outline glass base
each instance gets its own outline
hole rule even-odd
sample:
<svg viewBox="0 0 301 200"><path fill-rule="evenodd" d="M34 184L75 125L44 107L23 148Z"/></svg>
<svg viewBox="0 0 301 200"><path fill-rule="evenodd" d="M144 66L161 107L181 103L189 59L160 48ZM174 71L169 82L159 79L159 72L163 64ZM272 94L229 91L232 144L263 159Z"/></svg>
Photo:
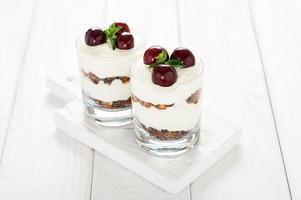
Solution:
<svg viewBox="0 0 301 200"><path fill-rule="evenodd" d="M94 101L94 100L83 94L85 111L86 116L87 116L92 119L98 124L109 127L119 127L126 126L132 123L132 113L131 106L128 106L124 108L112 109L100 108Z"/></svg>
<svg viewBox="0 0 301 200"><path fill-rule="evenodd" d="M193 148L198 141L200 137L199 130L200 130L199 125L198 125L191 130L184 133L186 134L181 137L182 138L176 139L169 139L163 140L158 138L151 135L150 134L140 122L136 119L134 119L134 129L136 136L136 140L137 144L146 150L150 153L157 156L164 157L172 157L177 156Z"/></svg>

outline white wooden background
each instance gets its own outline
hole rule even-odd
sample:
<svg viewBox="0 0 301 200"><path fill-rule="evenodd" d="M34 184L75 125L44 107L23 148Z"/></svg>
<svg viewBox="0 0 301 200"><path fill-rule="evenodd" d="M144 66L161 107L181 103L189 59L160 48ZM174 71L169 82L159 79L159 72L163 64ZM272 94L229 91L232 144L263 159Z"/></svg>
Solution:
<svg viewBox="0 0 301 200"><path fill-rule="evenodd" d="M301 73L301 1L295 0L124 0L0 0L0 179L0 200L89 200L129 199L186 200L231 200L235 199L254 200L276 200L301 199ZM62 69L77 71L77 63L74 45L75 37L82 31L91 26L107 24L117 20L129 22L130 26L145 34L148 45L159 44L169 49L182 45L193 49L206 62L204 107L215 111L243 128L244 134L240 145L188 188L176 195L171 195L165 192L99 154L55 130L52 118L53 110L64 106L61 101L49 93L45 85L45 78L51 71Z"/></svg>

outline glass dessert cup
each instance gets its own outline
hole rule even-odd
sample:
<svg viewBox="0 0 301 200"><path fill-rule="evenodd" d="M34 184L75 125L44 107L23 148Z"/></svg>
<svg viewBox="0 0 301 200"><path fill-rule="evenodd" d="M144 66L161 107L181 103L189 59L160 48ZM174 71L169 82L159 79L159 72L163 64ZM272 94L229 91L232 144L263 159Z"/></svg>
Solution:
<svg viewBox="0 0 301 200"><path fill-rule="evenodd" d="M183 153L192 148L198 141L200 137L201 101L202 88L203 70L202 60L198 59L195 67L177 70L179 75L178 81L170 87L161 87L152 83L149 69L142 63L137 63L131 70L131 83L133 114L133 123L137 144L151 153L160 156L172 157Z"/></svg>
<svg viewBox="0 0 301 200"><path fill-rule="evenodd" d="M140 36L135 37L136 46L132 49L126 50L112 49L109 43L107 43L97 46L87 46L84 41L84 35L80 35L77 40L76 43L79 65L79 71L82 89L83 100L86 116L94 120L99 124L106 126L113 127L125 126L132 122L131 101L131 96L129 83L130 81L130 67L135 63L142 54L143 40Z"/></svg>

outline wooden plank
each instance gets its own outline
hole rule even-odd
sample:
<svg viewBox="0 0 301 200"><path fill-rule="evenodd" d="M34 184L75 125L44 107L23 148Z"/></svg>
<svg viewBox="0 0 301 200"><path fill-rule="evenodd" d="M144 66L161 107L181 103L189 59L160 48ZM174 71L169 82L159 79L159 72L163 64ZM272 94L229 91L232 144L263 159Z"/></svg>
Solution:
<svg viewBox="0 0 301 200"><path fill-rule="evenodd" d="M279 200L290 199L289 192L273 119L272 113L259 55L250 17L248 1L232 0L200 1L192 3L182 0L179 4L181 27L182 45L193 48L205 60L204 95L204 107L214 110L235 123L241 124L243 128L243 136L240 147L235 150L197 181L192 184L192 199L260 199L264 200L269 199Z"/></svg>
<svg viewBox="0 0 301 200"><path fill-rule="evenodd" d="M101 154L95 153L94 169L93 184L93 188L92 199L117 200L124 200L141 199L146 200L150 199L175 200L173 199L181 200L185 200L189 199L189 188L177 194L172 194L168 193L148 182L139 176L124 168Z"/></svg>
<svg viewBox="0 0 301 200"><path fill-rule="evenodd" d="M287 1L279 0L272 1L268 0L260 1L254 0L250 2L253 13L254 23L262 56L262 60L265 72L274 112L275 121L277 125L278 133L287 171L288 179L291 189L292 199L301 199L301 175L300 171L301 165L301 137L300 133L301 127L300 121L301 105L301 92L300 88L301 84L301 70L300 66L301 46L301 15L300 11L301 7L301 2L296 0Z"/></svg>
<svg viewBox="0 0 301 200"><path fill-rule="evenodd" d="M48 73L54 70L64 69L77 71L77 64L74 41L80 31L86 30L86 26L93 26L101 22L103 10L104 1L95 0L89 3L85 1L54 1L42 0L37 2L36 12L34 14L34 21L32 33L30 37L28 49L24 63L24 69L20 81L20 87L17 93L15 106L12 115L12 120L10 124L0 174L0 187L1 199L37 199L86 200L90 198L91 181L92 172L93 152L85 146L56 131L53 121L52 116L53 111L59 107L63 107L63 103L49 94L45 84L45 80Z"/></svg>
<svg viewBox="0 0 301 200"><path fill-rule="evenodd" d="M109 24L115 21L125 21L138 32L143 33L146 39L146 47L157 44L162 45L170 50L179 44L178 38L179 40L177 21L177 11L175 1L162 1L158 0L148 1L141 1L131 0L127 1L117 0L109 1L106 20L107 24ZM122 199L142 199L146 200L154 198L167 200L168 199L190 199L190 192L188 188L176 195L172 195L147 182L143 179L129 171L121 167L114 162L97 153L95 155L93 186L92 191L92 199L115 199L113 200Z"/></svg>
<svg viewBox="0 0 301 200"><path fill-rule="evenodd" d="M24 57L28 40L28 36L30 32L32 19L32 13L34 9L34 0L24 1L21 2L14 0L10 1L1 1L0 4L0 64L1 71L0 76L0 91L2 91L2 95L0 99L0 161L6 138L8 125L10 121L11 117L11 113L15 99L16 90L18 86L18 80L23 68L22 67L22 62L24 61ZM20 6L16 6L17 3Z"/></svg>

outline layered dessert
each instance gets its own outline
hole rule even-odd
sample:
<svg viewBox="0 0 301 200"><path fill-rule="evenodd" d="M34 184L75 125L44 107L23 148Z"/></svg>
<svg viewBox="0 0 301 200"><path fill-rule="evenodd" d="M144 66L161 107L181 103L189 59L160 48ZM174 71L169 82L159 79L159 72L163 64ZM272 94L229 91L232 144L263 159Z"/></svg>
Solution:
<svg viewBox="0 0 301 200"><path fill-rule="evenodd" d="M87 114L98 121L103 122L110 121L127 120L130 124L131 112L131 96L129 84L130 80L130 68L137 60L142 53L143 43L143 39L141 35L130 32L129 26L125 23L112 23L107 29L96 28L92 28L86 31L85 35L81 35L77 41L78 54L83 97L86 108Z"/></svg>
<svg viewBox="0 0 301 200"><path fill-rule="evenodd" d="M159 154L170 153L174 153L191 147L195 144L199 137L199 131L201 112L202 79L203 65L200 59L196 59L192 52L186 48L178 48L174 50L170 57L165 49L159 46L153 46L146 50L143 60L134 66L131 71L131 85L133 109L135 132L137 136L138 143L149 150L154 151Z"/></svg>

